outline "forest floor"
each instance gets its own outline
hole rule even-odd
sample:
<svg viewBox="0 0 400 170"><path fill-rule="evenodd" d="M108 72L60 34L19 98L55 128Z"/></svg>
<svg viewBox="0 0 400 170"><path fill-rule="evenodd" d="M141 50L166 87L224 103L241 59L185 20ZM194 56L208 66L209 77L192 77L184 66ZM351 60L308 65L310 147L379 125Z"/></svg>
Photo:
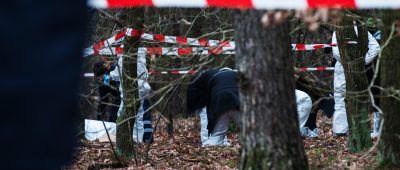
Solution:
<svg viewBox="0 0 400 170"><path fill-rule="evenodd" d="M237 169L239 165L240 157L239 159L240 147L237 133L230 132L227 136L232 146L218 147L201 147L200 143L198 118L180 118L174 120L174 133L173 138L169 138L166 129L166 121L161 120L159 127L155 134L155 140L148 153L148 161L146 161L146 152L147 144L141 144L137 146L137 166L134 158L122 167L118 165L112 149L110 143L97 141L91 142L82 139L79 147L77 147L74 162L64 169ZM303 139L305 149L308 159L310 169L374 169L377 165L377 157L376 146L372 149L358 153L351 153L347 146L347 137L333 137L331 130L333 120L321 114L318 114L317 121L317 125L320 129L320 134L318 138L307 138ZM375 139L374 144L378 143Z"/></svg>

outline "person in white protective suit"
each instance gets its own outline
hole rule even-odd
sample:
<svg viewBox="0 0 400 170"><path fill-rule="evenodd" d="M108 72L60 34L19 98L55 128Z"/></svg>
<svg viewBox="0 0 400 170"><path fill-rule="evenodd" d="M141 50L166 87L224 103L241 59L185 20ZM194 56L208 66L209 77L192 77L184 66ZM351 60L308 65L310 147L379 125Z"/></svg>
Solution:
<svg viewBox="0 0 400 170"><path fill-rule="evenodd" d="M226 134L229 120L234 120L239 124L240 115L236 110L240 104L239 104L237 80L235 77L235 72L227 67L219 70L215 69L209 70L203 73L196 75L192 78L188 88L187 101L188 112L193 113L196 109L199 113L201 126L200 133L202 146L222 145L223 146L230 145L227 139ZM301 131L303 137L316 137L318 136L317 132L309 130L305 131L304 128L310 113L312 105L312 101L310 96L304 92L297 89L295 92L298 116L299 120L299 128ZM210 129L209 120L214 119L218 120L213 123L212 133L207 129ZM216 110L228 110L228 112L211 112L206 109L210 108ZM225 100L219 100L222 96ZM219 118L214 118L216 114ZM224 108L222 109L214 109L216 108ZM225 93L231 94L229 95L223 93ZM232 108L236 109L231 110Z"/></svg>
<svg viewBox="0 0 400 170"><path fill-rule="evenodd" d="M230 121L235 121L239 126L240 118L239 107L240 107L237 75L236 71L229 68L224 68L220 69L211 69L193 76L188 88L187 99L187 107L188 113L193 113L196 111L200 110L201 122L202 127L201 132L203 146L216 145L229 145L226 136Z"/></svg>
<svg viewBox="0 0 400 170"><path fill-rule="evenodd" d="M308 129L305 125L310 114L310 113L312 106L312 101L310 96L306 93L302 91L296 89L295 92L296 100L299 125L300 133L301 131L301 136L306 137L317 137L318 133L317 128L312 131L313 130ZM201 129L200 130L200 135L202 143L202 146L210 145L214 145L213 144L210 140L206 140L210 137L208 137L207 123L208 125L207 116L207 111L205 106L198 111L199 112ZM224 140L223 145L229 146L230 144L228 141L226 135Z"/></svg>
<svg viewBox="0 0 400 170"><path fill-rule="evenodd" d="M148 77L148 71L146 67L146 59L144 53L138 53L137 60L137 71L139 92L140 103L140 107L137 113L137 116L135 120L133 132L133 138L135 141L140 143L145 142L152 142L152 134L153 130L151 126L151 113L148 111L149 103L146 97L149 93L151 89L150 85L147 81ZM121 55L118 60L118 65L116 69L110 73L110 77L116 79L120 79L120 73L122 73L122 67L123 55ZM118 116L122 114L124 108L124 104L123 99L120 106L118 112ZM122 87L122 80L120 86L121 98L122 100L124 93Z"/></svg>
<svg viewBox="0 0 400 170"><path fill-rule="evenodd" d="M335 104L334 109L335 109L333 117L333 124L332 131L335 136L342 136L347 135L348 129L348 125L345 104L345 100L346 87L345 76L343 67L341 63L339 49L338 47L332 47L333 56L337 61L335 65L334 76L334 98ZM375 57L379 54L380 48L379 44L373 36L368 32L368 51L365 57L365 64L371 63ZM337 44L336 34L334 31L332 38L332 44ZM358 34L357 27L355 27L356 34Z"/></svg>

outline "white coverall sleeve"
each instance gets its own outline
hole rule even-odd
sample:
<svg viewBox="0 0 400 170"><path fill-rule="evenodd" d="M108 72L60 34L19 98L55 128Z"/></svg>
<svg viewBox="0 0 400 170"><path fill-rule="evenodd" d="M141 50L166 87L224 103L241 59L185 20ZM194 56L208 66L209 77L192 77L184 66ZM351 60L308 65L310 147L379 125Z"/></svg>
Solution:
<svg viewBox="0 0 400 170"><path fill-rule="evenodd" d="M374 37L368 32L368 51L365 57L365 63L366 65L372 62L379 53L380 49L380 47L378 43ZM339 50L338 46L332 48L333 56L337 61L341 63ZM336 32L334 32L332 36L332 44L337 44ZM357 29L355 28L356 33L357 33Z"/></svg>
<svg viewBox="0 0 400 170"><path fill-rule="evenodd" d="M379 53L380 51L380 46L374 37L368 32L368 51L365 57L365 63L366 65L372 62Z"/></svg>
<svg viewBox="0 0 400 170"><path fill-rule="evenodd" d="M340 53L339 50L338 45L335 46L337 47L332 47L332 52L333 56L337 61L341 63L340 57ZM336 32L333 32L332 39L332 44L337 44L337 43Z"/></svg>
<svg viewBox="0 0 400 170"><path fill-rule="evenodd" d="M121 57L123 56L119 57L118 62L116 67L112 72L111 70L109 77L110 75L110 78L116 81L120 81L120 74L122 71L122 63L123 57Z"/></svg>

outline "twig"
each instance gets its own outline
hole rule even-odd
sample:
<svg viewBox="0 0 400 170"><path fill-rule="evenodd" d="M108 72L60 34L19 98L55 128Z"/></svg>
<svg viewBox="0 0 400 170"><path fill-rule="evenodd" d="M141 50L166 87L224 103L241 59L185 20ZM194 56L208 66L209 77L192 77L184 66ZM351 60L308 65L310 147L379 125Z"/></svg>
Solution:
<svg viewBox="0 0 400 170"><path fill-rule="evenodd" d="M114 146L112 142L109 134L108 129L107 129L103 119L102 118L102 123L104 127L109 141L110 145L115 157L120 165L122 165L122 164L114 148Z"/></svg>

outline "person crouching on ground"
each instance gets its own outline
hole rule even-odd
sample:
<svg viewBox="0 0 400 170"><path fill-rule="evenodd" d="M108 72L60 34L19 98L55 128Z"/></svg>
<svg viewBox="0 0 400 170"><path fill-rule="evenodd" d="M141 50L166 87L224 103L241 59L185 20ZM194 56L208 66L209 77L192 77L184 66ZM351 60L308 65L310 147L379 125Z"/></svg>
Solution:
<svg viewBox="0 0 400 170"><path fill-rule="evenodd" d="M233 120L240 125L240 114L239 109L240 105L239 96L239 90L238 86L237 73L233 70L229 68L224 68L220 69L212 69L199 74L189 83L187 98L188 112L192 113L205 107L207 111L207 120L208 138L203 142L203 146L212 145L226 145L227 143L225 140L229 124Z"/></svg>

